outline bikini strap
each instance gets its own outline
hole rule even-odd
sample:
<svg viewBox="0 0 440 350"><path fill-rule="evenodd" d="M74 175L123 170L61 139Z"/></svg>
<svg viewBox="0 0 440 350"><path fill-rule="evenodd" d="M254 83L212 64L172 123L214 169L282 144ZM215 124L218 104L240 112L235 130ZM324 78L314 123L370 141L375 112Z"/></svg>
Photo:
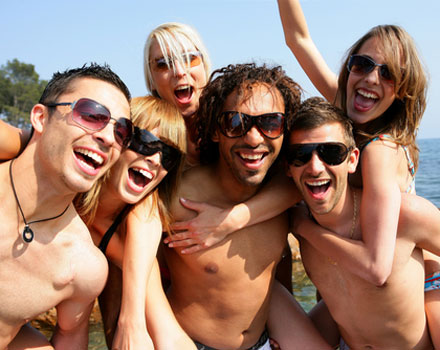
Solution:
<svg viewBox="0 0 440 350"><path fill-rule="evenodd" d="M98 246L99 249L105 254L108 244L114 233L122 221L128 213L128 212L131 207L131 205L126 205L121 211L116 218L112 224L105 233L101 240L101 241Z"/></svg>

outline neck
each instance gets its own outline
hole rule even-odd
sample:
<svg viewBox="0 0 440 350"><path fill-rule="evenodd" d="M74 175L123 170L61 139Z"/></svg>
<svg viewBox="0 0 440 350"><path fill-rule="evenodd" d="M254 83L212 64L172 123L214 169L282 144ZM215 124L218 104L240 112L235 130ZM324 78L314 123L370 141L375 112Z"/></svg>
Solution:
<svg viewBox="0 0 440 350"><path fill-rule="evenodd" d="M102 188L99 197L99 203L97 212L95 217L103 218L107 218L114 219L119 213L127 204L118 197L115 190L110 187L109 181L107 181Z"/></svg>
<svg viewBox="0 0 440 350"><path fill-rule="evenodd" d="M43 218L60 213L71 203L76 193L67 190L67 188L60 189L52 180L53 178L49 176L36 165L35 162L30 162L25 156L21 156L14 160L12 166L10 176L8 175L11 179L15 188L16 195L27 221ZM10 189L13 193L12 183L9 183ZM7 164L8 172L12 161Z"/></svg>
<svg viewBox="0 0 440 350"><path fill-rule="evenodd" d="M322 226L344 237L352 239L355 234L358 221L360 201L359 194L348 185L347 189L340 199L336 206L328 213L320 215L315 213L312 214L316 221Z"/></svg>

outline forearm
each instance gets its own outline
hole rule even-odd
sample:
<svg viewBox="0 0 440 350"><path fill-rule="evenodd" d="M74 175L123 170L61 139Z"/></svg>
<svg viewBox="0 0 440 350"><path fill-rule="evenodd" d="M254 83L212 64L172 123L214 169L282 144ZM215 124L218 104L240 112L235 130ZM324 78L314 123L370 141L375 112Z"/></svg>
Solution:
<svg viewBox="0 0 440 350"><path fill-rule="evenodd" d="M0 160L5 160L13 158L17 156L21 151L27 143L30 135L29 131L20 129L10 125L0 120Z"/></svg>
<svg viewBox="0 0 440 350"><path fill-rule="evenodd" d="M334 103L337 89L337 77L330 69L314 43L310 35L305 17L300 4L299 0L278 0L279 11L285 37L286 43L309 78L314 85L327 100Z"/></svg>
<svg viewBox="0 0 440 350"><path fill-rule="evenodd" d="M176 319L163 290L160 278L159 266L156 259L153 265L147 289L146 312L146 317L148 326L148 330L153 340L156 349L166 349L195 350L196 348L193 342L180 326Z"/></svg>

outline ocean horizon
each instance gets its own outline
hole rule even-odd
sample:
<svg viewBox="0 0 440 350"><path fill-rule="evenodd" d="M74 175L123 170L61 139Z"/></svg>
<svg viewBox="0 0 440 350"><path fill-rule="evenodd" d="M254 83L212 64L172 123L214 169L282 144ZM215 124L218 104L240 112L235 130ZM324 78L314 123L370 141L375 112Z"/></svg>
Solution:
<svg viewBox="0 0 440 350"><path fill-rule="evenodd" d="M428 139L424 139L416 140L420 151L419 160L419 167L416 176L416 191L417 195L421 196L431 201L440 209L440 138L430 138Z"/></svg>

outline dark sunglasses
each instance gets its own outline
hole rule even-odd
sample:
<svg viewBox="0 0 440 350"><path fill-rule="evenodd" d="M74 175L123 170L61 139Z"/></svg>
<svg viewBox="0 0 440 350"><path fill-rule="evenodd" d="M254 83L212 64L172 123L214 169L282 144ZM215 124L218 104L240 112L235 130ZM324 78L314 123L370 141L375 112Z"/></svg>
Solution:
<svg viewBox="0 0 440 350"><path fill-rule="evenodd" d="M169 145L164 142L147 130L134 127L134 131L132 139L130 144L128 148L133 151L137 153L141 154L145 156L149 156L159 152L161 153L161 163L164 169L170 171L180 160L182 154L178 149L174 147Z"/></svg>
<svg viewBox="0 0 440 350"><path fill-rule="evenodd" d="M313 151L316 151L319 158L325 163L332 166L340 164L346 160L348 154L352 149L352 147L349 148L342 143L336 142L330 142L326 143L317 143L295 144L289 145L286 157L288 164L292 165L296 167L300 167L308 163L311 159Z"/></svg>
<svg viewBox="0 0 440 350"><path fill-rule="evenodd" d="M181 57L182 57L184 62L186 63L187 67L194 67L200 65L202 62L202 55L199 51L196 51L192 52L182 53ZM167 71L177 59L177 58L170 57L168 56L167 58L163 57L153 60L152 59L153 65L153 69L157 71ZM167 61L168 59L168 63L167 65Z"/></svg>
<svg viewBox="0 0 440 350"><path fill-rule="evenodd" d="M91 99L86 98L82 98L73 102L51 103L46 104L47 107L66 106L70 106L72 110L72 120L78 125L86 129L93 131L98 131L104 129L111 120L115 120L114 130L114 134L116 142L123 147L127 147L131 139L133 131L133 126L131 120L124 118L115 119L111 117L110 111L103 105Z"/></svg>
<svg viewBox="0 0 440 350"><path fill-rule="evenodd" d="M226 136L230 138L237 138L243 136L255 125L260 132L266 137L271 139L275 139L281 136L284 132L285 118L284 114L278 112L265 114L254 116L235 111L225 111L220 114L218 121L220 131Z"/></svg>
<svg viewBox="0 0 440 350"><path fill-rule="evenodd" d="M357 74L364 75L369 73L375 69L375 67L379 67L379 72L382 79L389 82L393 82L394 80L386 64L378 64L372 59L366 56L362 55L352 55L349 59L347 64L347 68L349 72Z"/></svg>

